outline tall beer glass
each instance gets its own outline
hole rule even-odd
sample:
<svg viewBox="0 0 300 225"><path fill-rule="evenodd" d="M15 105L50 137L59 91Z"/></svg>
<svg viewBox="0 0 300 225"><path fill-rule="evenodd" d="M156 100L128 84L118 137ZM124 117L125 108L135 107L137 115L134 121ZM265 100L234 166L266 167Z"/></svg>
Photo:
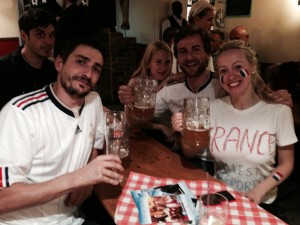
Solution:
<svg viewBox="0 0 300 225"><path fill-rule="evenodd" d="M129 144L129 138L128 131L126 125L126 120L125 113L121 111L108 111L110 112L105 112L106 118L106 152L107 154L111 154L118 155L122 161L122 164L124 168L128 168L130 165Z"/></svg>
<svg viewBox="0 0 300 225"><path fill-rule="evenodd" d="M105 112L106 118L106 149L108 154L120 155L120 150L123 144L123 140L126 126L126 120L124 112L120 111L108 111L110 112Z"/></svg>
<svg viewBox="0 0 300 225"><path fill-rule="evenodd" d="M128 136L126 128L126 117L124 112L120 111L107 111L106 113L105 111L106 131L105 137L106 149L106 154L110 154L117 155L121 158L123 168L125 169L130 167L130 157L129 153ZM124 184L124 179L122 180L118 180L118 181L121 186L121 188Z"/></svg>
<svg viewBox="0 0 300 225"><path fill-rule="evenodd" d="M208 97L191 97L189 98L185 98L184 100L183 123L183 127L182 131L181 140L182 147L190 152L195 152L200 154L209 149L210 139L210 122L209 107L210 103Z"/></svg>

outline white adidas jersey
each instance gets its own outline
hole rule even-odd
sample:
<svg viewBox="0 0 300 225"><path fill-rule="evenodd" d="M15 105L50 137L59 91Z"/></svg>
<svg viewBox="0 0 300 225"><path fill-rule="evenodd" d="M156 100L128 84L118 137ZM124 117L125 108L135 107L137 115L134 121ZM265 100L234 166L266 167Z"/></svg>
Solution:
<svg viewBox="0 0 300 225"><path fill-rule="evenodd" d="M0 188L5 188L17 182L30 183L37 183L46 181L56 177L76 170L86 165L93 147L99 149L103 148L104 138L104 131L103 110L101 101L99 96L96 92L92 92L86 96L84 106L74 112L66 107L58 101L51 90L50 86L46 86L45 88L40 90L16 97L9 102L2 110L0 114L0 172L1 179ZM83 220L74 218L73 215L77 209L73 207L65 207L64 202L66 195L40 206L28 208L14 212L0 215L0 224L20 224L27 225L56 224L62 225L69 224L82 224Z"/></svg>

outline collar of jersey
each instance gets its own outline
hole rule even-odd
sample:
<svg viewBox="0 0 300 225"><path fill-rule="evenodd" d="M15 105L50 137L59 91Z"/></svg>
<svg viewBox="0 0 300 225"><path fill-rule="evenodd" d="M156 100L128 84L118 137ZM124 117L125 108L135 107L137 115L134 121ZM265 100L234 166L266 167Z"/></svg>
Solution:
<svg viewBox="0 0 300 225"><path fill-rule="evenodd" d="M46 92L49 97L49 98L57 108L61 110L63 112L70 116L75 118L76 116L74 112L73 111L62 104L60 102L55 96L52 92L51 88L50 87L51 84L45 87ZM79 110L79 115L80 115L84 107L84 103Z"/></svg>
<svg viewBox="0 0 300 225"><path fill-rule="evenodd" d="M209 72L209 76L207 80L203 85L198 88L197 93L198 93L204 89L205 89L208 84L209 86L209 84L211 81L213 77L213 74L210 70ZM190 87L188 84L186 77L185 80L185 85L188 89L189 90L194 93L194 92Z"/></svg>

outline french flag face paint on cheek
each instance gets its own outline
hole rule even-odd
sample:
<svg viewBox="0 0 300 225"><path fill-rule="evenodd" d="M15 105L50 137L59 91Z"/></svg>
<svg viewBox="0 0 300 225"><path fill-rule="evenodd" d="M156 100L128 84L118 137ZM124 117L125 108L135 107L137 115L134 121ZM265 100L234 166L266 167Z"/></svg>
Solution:
<svg viewBox="0 0 300 225"><path fill-rule="evenodd" d="M243 77L245 77L249 75L249 72L247 70L243 69L240 70L240 75Z"/></svg>

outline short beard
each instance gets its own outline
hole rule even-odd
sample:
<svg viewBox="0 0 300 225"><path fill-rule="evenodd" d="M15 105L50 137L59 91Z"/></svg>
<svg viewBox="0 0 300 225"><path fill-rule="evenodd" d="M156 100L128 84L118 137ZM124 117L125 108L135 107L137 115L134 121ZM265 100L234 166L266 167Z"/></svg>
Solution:
<svg viewBox="0 0 300 225"><path fill-rule="evenodd" d="M200 76L207 70L208 66L208 61L209 60L205 59L205 62L201 63L200 64L196 72L197 73L192 74L188 74L184 68L182 68L180 69L184 72L185 76L190 77L198 77Z"/></svg>
<svg viewBox="0 0 300 225"><path fill-rule="evenodd" d="M69 86L68 87L67 82L65 82L62 78L61 81L62 86L68 94L74 97L79 98L83 98L89 94L91 90L91 89L87 91L83 92L80 92L76 89L71 86ZM71 81L73 80L84 79L88 81L89 82L91 81L84 77L80 77L76 76L78 77L73 77Z"/></svg>

